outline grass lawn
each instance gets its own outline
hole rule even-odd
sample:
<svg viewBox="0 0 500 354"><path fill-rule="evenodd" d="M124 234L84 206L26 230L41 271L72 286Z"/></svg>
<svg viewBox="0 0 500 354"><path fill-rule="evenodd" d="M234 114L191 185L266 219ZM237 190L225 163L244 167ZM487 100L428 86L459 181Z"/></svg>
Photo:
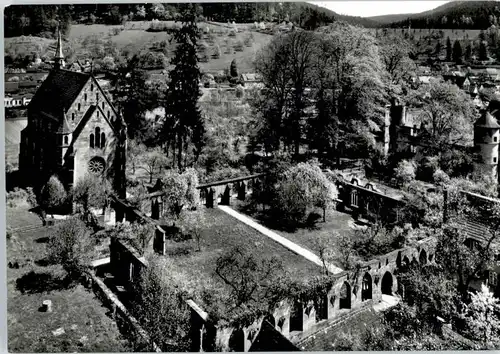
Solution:
<svg viewBox="0 0 500 354"><path fill-rule="evenodd" d="M8 304L8 347L10 352L106 352L129 351L128 342L120 333L114 321L106 315L107 311L93 293L80 285L68 288L62 280L66 274L60 266L43 264L47 239L50 235L52 228L42 228L13 234L7 241L7 262L18 262L19 269L7 269ZM40 219L26 210L7 208L7 226L19 225L26 226L30 224L41 225ZM39 312L43 300L52 300L53 313ZM59 328L64 328L65 333L55 337L52 332Z"/></svg>
<svg viewBox="0 0 500 354"><path fill-rule="evenodd" d="M328 210L326 214L326 222L323 222L321 218L314 228L300 228L293 231L287 231L279 229L263 219L260 205L258 211L252 212L247 209L245 202L233 200L231 202L234 209L252 218L257 222L267 227L278 234L316 254L320 253L315 248L314 240L322 235L333 236L335 231L336 233L353 235L354 231L349 225L353 225L354 221L351 215L333 210Z"/></svg>
<svg viewBox="0 0 500 354"><path fill-rule="evenodd" d="M217 283L218 279L214 273L217 258L234 247L238 246L251 251L257 260L270 258L274 256L281 260L284 266L293 278L300 281L305 281L313 276L321 274L321 267L296 254L250 227L238 221L217 208L211 209L202 208L208 225L202 231L201 252L196 251L196 242L192 240L180 242L168 241L167 248L167 255L161 257L167 261L172 272L182 278L183 282L189 282L193 289L201 289L207 281L213 281Z"/></svg>
<svg viewBox="0 0 500 354"><path fill-rule="evenodd" d="M254 72L253 63L256 52L262 47L271 41L272 36L270 35L249 30L248 25L237 26L240 32L236 33L235 37L228 37L229 28L205 23L199 23L202 28L208 27L209 31L222 32L228 33L214 33L214 43L209 45L208 53L212 53L217 44L221 50L221 54L219 59L211 59L206 63L199 63L201 69L206 72L214 72L228 69L232 60L236 59L239 72ZM84 49L81 46L81 42L87 37L95 35L101 38L109 39L116 44L118 49L127 49L134 53L150 48L153 43L169 39L170 35L165 32L146 32L150 25L150 21L135 21L128 22L123 26L115 26L98 24L90 25L77 24L72 26L68 38L77 54ZM243 51L239 52L234 51L233 45L239 41L243 41L251 32L254 38L251 47L243 46ZM118 35L111 35L112 28L124 28ZM231 50L226 53L226 40L228 40ZM172 21L166 21L169 26L175 23ZM174 53L169 53L170 58ZM204 42L207 40L203 39L200 41Z"/></svg>

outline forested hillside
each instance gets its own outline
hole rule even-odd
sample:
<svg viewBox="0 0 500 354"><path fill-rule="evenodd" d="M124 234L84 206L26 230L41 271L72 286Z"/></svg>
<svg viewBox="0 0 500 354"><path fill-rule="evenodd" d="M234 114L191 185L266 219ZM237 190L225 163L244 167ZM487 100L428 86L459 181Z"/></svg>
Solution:
<svg viewBox="0 0 500 354"><path fill-rule="evenodd" d="M163 4L159 3L139 4L88 4L31 6L15 5L6 8L4 15L6 37L34 35L48 38L53 37L59 20L63 33L67 32L70 24L92 24L97 23L113 25L122 24L127 21L158 20L174 20L179 19L182 12L186 6L194 6L199 19L220 22L234 21L240 23L252 23L256 21L276 22L291 21L304 29L314 29L337 20L368 27L373 26L377 23L366 18L339 15L327 9L303 2L285 3L233 3Z"/></svg>
<svg viewBox="0 0 500 354"><path fill-rule="evenodd" d="M410 26L414 28L453 29L485 29L493 25L497 26L500 19L500 3L496 1L452 1L433 10L411 15L404 20L391 23L389 27L406 27ZM387 23L382 26L386 27Z"/></svg>

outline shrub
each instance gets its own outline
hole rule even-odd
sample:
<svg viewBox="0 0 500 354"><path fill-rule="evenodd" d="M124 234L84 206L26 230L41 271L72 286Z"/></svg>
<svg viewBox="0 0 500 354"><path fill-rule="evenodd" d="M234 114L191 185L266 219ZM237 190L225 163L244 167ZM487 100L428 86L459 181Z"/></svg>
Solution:
<svg viewBox="0 0 500 354"><path fill-rule="evenodd" d="M49 210L53 211L63 205L66 201L67 195L64 187L60 181L56 176L51 176L49 180L42 188L40 195L40 205L45 211Z"/></svg>
<svg viewBox="0 0 500 354"><path fill-rule="evenodd" d="M89 261L91 261L94 244L90 231L80 219L76 218L71 218L59 224L54 231L54 236L50 239L48 247L49 253L49 259L55 263L61 264L71 278L88 268Z"/></svg>
<svg viewBox="0 0 500 354"><path fill-rule="evenodd" d="M14 208L24 203L28 203L28 195L27 191L24 190L16 187L13 191L7 193L6 198L7 203L8 207Z"/></svg>
<svg viewBox="0 0 500 354"><path fill-rule="evenodd" d="M238 52L242 52L244 48L243 45L244 44L240 41L237 41L235 45L234 46L234 50Z"/></svg>
<svg viewBox="0 0 500 354"><path fill-rule="evenodd" d="M415 179L416 175L416 167L414 162L406 160L402 160L398 165L394 171L394 177L397 184L401 187L405 186Z"/></svg>
<svg viewBox="0 0 500 354"><path fill-rule="evenodd" d="M244 41L244 45L247 47L251 47L254 41L253 38L253 34L250 34L250 35L246 37Z"/></svg>
<svg viewBox="0 0 500 354"><path fill-rule="evenodd" d="M435 172L433 175L433 179L435 184L441 187L443 187L450 183L450 177L443 171L439 169L435 171Z"/></svg>
<svg viewBox="0 0 500 354"><path fill-rule="evenodd" d="M417 169L417 177L421 180L429 182L432 182L434 179L434 174L439 168L439 157L435 156L433 157L426 157L420 161L420 162Z"/></svg>

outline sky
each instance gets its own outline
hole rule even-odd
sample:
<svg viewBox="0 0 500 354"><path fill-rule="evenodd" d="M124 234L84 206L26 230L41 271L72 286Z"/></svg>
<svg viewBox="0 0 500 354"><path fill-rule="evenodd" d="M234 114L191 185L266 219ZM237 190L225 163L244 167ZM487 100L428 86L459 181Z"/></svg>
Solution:
<svg viewBox="0 0 500 354"><path fill-rule="evenodd" d="M416 13L431 10L450 1L380 1L373 0L375 1L311 1L309 2L329 9L339 14L354 16L366 17L391 14Z"/></svg>

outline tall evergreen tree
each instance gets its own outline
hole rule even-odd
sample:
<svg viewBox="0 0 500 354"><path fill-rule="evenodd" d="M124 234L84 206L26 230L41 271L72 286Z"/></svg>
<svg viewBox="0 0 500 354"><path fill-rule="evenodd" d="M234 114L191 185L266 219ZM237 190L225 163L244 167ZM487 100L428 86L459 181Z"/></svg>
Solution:
<svg viewBox="0 0 500 354"><path fill-rule="evenodd" d="M470 42L468 43L467 44L465 50L465 61L469 62L471 60L472 56L472 46Z"/></svg>
<svg viewBox="0 0 500 354"><path fill-rule="evenodd" d="M442 49L442 45L440 40L438 40L436 44L435 50L435 54L439 57Z"/></svg>
<svg viewBox="0 0 500 354"><path fill-rule="evenodd" d="M480 43L479 50L479 60L482 61L488 60L488 55L487 46L485 41L481 41Z"/></svg>
<svg viewBox="0 0 500 354"><path fill-rule="evenodd" d="M446 61L451 61L452 57L452 48L451 41L449 37L447 37L446 44Z"/></svg>
<svg viewBox="0 0 500 354"><path fill-rule="evenodd" d="M204 131L204 125L198 105L198 100L201 95L199 85L201 74L198 64L197 51L197 42L200 37L200 33L196 23L196 14L190 5L183 15L183 24L181 28L172 31L173 36L177 44L174 56L170 62L174 66L169 75L170 79L168 91L168 97L166 109L166 120L171 122L165 126L173 130L174 138L172 142L173 149L177 156L177 166L181 171L186 166L186 160L182 158L185 157L190 143L192 146L195 160L199 157L203 143ZM164 135L168 134L171 132L164 131Z"/></svg>
<svg viewBox="0 0 500 354"><path fill-rule="evenodd" d="M460 42L457 40L455 40L453 47L453 61L457 63L457 64L461 64L463 55L462 48Z"/></svg>

